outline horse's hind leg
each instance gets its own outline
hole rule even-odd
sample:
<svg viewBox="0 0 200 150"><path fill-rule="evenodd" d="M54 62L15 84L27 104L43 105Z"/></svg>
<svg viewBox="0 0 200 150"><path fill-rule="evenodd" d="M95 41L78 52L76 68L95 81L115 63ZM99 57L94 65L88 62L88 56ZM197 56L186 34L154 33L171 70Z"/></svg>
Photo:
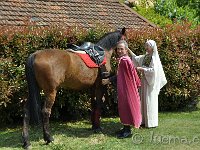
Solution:
<svg viewBox="0 0 200 150"><path fill-rule="evenodd" d="M43 131L44 141L48 143L47 144L53 141L53 137L50 135L49 126L49 118L51 113L51 109L53 105L55 100L56 94L56 92L58 91L54 90L51 92L46 93L46 98L43 109L42 108L43 122Z"/></svg>

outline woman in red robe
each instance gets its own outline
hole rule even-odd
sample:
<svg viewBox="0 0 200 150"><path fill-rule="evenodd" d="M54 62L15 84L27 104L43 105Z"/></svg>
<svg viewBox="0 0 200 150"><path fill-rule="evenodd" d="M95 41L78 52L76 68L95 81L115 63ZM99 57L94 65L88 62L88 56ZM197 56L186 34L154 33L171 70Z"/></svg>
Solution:
<svg viewBox="0 0 200 150"><path fill-rule="evenodd" d="M111 81L115 79L117 79L117 83L118 103L118 109L120 120L124 127L117 135L118 138L122 138L129 137L131 134L131 130L130 126L132 125L136 128L139 128L141 124L142 120L141 112L140 99L138 88L140 85L140 80L137 74L136 69L133 64L132 61L128 55L128 46L125 40L120 40L117 46L117 53L119 57L119 63L116 77L112 77L109 79L104 79L102 80L102 84L107 84Z"/></svg>

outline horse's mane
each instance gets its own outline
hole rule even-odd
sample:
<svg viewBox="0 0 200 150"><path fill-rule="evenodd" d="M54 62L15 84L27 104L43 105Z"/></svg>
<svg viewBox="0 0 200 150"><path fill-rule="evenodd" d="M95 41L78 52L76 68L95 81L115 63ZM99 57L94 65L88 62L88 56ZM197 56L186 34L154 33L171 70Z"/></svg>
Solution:
<svg viewBox="0 0 200 150"><path fill-rule="evenodd" d="M121 36L122 36L120 31L116 31L114 32L110 32L106 34L98 41L96 45L100 46L106 50L109 50L116 45L119 40L120 40Z"/></svg>

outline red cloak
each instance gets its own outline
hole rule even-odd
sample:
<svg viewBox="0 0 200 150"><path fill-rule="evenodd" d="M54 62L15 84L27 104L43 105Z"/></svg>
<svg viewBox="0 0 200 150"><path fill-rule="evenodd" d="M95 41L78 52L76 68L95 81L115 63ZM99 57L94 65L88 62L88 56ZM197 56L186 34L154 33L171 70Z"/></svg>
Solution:
<svg viewBox="0 0 200 150"><path fill-rule="evenodd" d="M119 61L118 71L117 78L117 82L118 102L118 109L121 122L125 125L132 125L136 128L139 128L141 124L142 120L141 112L140 95L139 97L138 87L141 86L141 83L135 68L134 65L129 57L130 56L122 56Z"/></svg>

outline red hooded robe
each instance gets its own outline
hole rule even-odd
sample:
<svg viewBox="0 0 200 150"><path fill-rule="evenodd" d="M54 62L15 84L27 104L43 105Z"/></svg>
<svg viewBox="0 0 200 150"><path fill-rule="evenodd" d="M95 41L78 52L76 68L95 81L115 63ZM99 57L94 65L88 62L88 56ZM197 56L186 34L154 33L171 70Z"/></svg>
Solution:
<svg viewBox="0 0 200 150"><path fill-rule="evenodd" d="M118 109L121 122L125 125L132 125L136 128L139 128L141 124L142 120L141 112L140 99L139 93L138 91L138 87L141 86L141 83L133 63L132 62L129 56L122 56L119 61L118 71L117 78L117 82L118 102Z"/></svg>

